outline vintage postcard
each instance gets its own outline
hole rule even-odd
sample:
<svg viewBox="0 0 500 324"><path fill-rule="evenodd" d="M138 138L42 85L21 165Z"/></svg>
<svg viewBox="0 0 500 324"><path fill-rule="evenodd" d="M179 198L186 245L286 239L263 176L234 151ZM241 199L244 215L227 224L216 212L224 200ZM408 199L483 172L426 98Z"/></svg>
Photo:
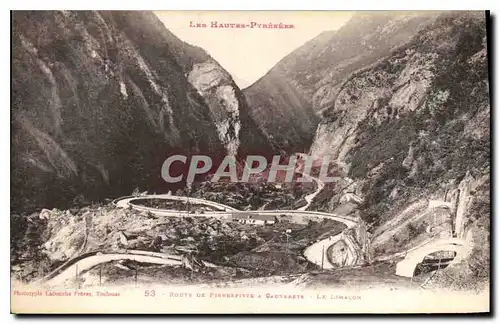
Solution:
<svg viewBox="0 0 500 324"><path fill-rule="evenodd" d="M352 12L330 11L12 11L11 180L11 313L106 313L221 314L244 313L484 313L490 311L490 161L489 12L480 11Z"/></svg>

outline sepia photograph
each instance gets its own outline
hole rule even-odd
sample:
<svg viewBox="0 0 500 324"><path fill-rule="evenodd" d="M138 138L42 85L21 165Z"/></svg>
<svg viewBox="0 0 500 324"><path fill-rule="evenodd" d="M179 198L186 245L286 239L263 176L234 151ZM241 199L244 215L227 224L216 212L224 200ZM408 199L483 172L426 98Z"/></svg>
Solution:
<svg viewBox="0 0 500 324"><path fill-rule="evenodd" d="M11 313L156 313L160 314L309 313L355 314L490 313L491 121L491 16L487 11L16 11L11 11L10 238Z"/></svg>

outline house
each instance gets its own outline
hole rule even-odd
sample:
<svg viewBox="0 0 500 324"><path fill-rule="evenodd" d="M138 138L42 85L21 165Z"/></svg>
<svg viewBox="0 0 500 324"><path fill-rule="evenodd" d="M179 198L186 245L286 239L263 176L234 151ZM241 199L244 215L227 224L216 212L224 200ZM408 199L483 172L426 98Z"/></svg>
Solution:
<svg viewBox="0 0 500 324"><path fill-rule="evenodd" d="M275 224L276 222L276 217L274 216L262 214L255 214L247 213L241 212L243 213L232 213L231 217L233 221L242 223L243 224L267 225Z"/></svg>

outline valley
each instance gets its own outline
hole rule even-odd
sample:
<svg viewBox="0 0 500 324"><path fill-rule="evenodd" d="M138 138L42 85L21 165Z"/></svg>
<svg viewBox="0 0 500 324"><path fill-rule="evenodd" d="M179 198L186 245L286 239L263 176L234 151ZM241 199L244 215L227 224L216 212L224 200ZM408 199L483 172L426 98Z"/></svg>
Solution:
<svg viewBox="0 0 500 324"><path fill-rule="evenodd" d="M11 255L11 274L14 281L69 288L168 285L227 287L283 286L300 288L309 287L399 288L479 291L490 283L490 171L491 120L487 26L484 12L376 13L358 12L338 30L324 31L283 58L265 76L241 91L232 77L206 50L176 38L152 12L14 12L13 16ZM311 157L312 165L303 164Z"/></svg>

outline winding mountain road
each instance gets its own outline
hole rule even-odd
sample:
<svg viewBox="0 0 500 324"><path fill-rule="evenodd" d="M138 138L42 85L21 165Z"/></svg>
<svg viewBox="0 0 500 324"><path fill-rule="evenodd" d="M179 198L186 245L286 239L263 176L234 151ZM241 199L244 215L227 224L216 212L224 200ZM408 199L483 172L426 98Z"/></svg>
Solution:
<svg viewBox="0 0 500 324"><path fill-rule="evenodd" d="M328 213L311 211L306 211L316 195L321 191L324 185L319 179L308 176L319 185L317 190L313 193L305 197L307 205L302 207L297 210L275 210L253 211L241 211L235 208L222 204L207 200L182 196L176 196L168 194L137 196L130 196L119 198L113 201L113 204L119 208L131 208L141 211L146 211L154 215L161 217L208 217L225 218L230 217L235 213L255 214L272 216L289 215L301 218L310 217L329 219L344 223L348 227L354 227L357 223L356 218ZM57 269L45 278L45 284L51 286L61 285L67 280L102 263L119 260L133 260L139 262L168 265L183 265L182 257L178 256L170 256L152 252L144 251L127 251L127 253L99 252L94 252L79 256L66 262L63 267ZM134 203L134 201L144 199L160 199L189 202L207 206L216 209L212 211L196 212L162 209L143 206ZM323 249L318 249L318 242L307 249L304 255L310 262L320 265L325 258ZM206 266L216 266L211 264L204 262Z"/></svg>
<svg viewBox="0 0 500 324"><path fill-rule="evenodd" d="M172 255L161 253L148 251L134 250L128 250L124 253L112 252L98 252L100 251L90 252L67 261L64 266L57 269L45 277L43 280L44 285L51 286L61 286L65 281L83 273L100 264L112 261L125 260L129 260L138 262L172 266L179 265L183 265L184 261L183 257L178 255ZM216 267L216 265L205 261L200 261L207 267Z"/></svg>
<svg viewBox="0 0 500 324"><path fill-rule="evenodd" d="M120 207L132 208L136 210L149 212L157 216L164 217L177 217L181 216L198 217L230 218L233 213L242 212L234 208L224 205L201 199L195 199L181 196L163 195L149 195L145 196L132 198L128 197L123 200L116 200L115 204ZM213 211L201 213L190 213L186 211L170 210L160 209L138 205L134 203L134 200L144 199L157 198L169 199L179 201L188 201L215 207L220 209L220 211ZM302 218L310 218L314 217L318 218L334 220L345 224L347 228L355 227L358 223L356 217L343 216L330 213L300 210L275 210L253 211L244 211L245 214L253 214L274 216L287 215L291 215ZM334 268L335 266L329 262L326 256L328 247L344 237L339 234L334 237L325 239L317 242L305 249L304 256L311 262L326 269ZM355 259L356 251L349 251L348 253L353 256L351 259ZM320 192L317 190L314 194L315 196Z"/></svg>
<svg viewBox="0 0 500 324"><path fill-rule="evenodd" d="M304 211L308 209L311 204L313 200L321 191L324 187L324 183L320 180L307 174L302 174L303 177L309 179L313 181L317 184L317 190L311 194L304 197L307 203L305 206L298 208L299 211Z"/></svg>
<svg viewBox="0 0 500 324"><path fill-rule="evenodd" d="M182 260L181 260L136 254L116 253L99 253L87 257L69 265L56 276L45 282L46 285L51 286L58 286L63 284L66 280L74 277L102 263L120 260L131 260L139 262L167 265L182 265Z"/></svg>
<svg viewBox="0 0 500 324"><path fill-rule="evenodd" d="M447 238L445 239L441 239L433 240L415 249L408 251L408 252L403 260L397 263L396 268L396 275L407 277L413 277L415 269L419 263L423 261L426 256L436 252L447 251L452 251L457 254L449 264L455 264L465 259L471 252L471 248L466 240L455 238Z"/></svg>
<svg viewBox="0 0 500 324"><path fill-rule="evenodd" d="M112 202L115 205L120 208L128 208L131 201L141 199L154 199L154 198L171 200L176 201L180 201L199 204L205 205L217 209L221 211L238 211L238 209L222 204L215 202L207 200L201 199L182 196L176 196L169 194L156 194L158 195L135 196L131 196L123 197L116 199ZM157 210L159 209L151 208L153 210Z"/></svg>
<svg viewBox="0 0 500 324"><path fill-rule="evenodd" d="M346 216L329 213L306 210L319 192L323 189L324 185L319 179L309 177L318 184L317 191L305 197L307 205L295 210L272 210L242 211L226 205L203 199L180 196L176 196L169 194L122 197L113 201L113 204L119 208L130 208L140 211L146 211L159 217L203 217L230 218L235 213L253 214L275 216L288 215L300 218L318 218L334 220L345 224L348 229L358 225L358 220L354 217ZM182 256L165 254L146 251L126 251L126 253L108 252L92 252L73 258L44 278L45 284L52 286L61 285L67 280L102 263L119 260L131 260L139 262L174 266L184 265ZM342 240L346 243L347 249L346 265L353 265L358 258L360 252L358 247L352 242L350 237L343 232L337 235L320 240L305 249L304 254L307 260L325 269L331 269L337 267L332 264L327 256L328 247L333 245ZM399 266L398 274L404 276L413 273L414 266L428 254L443 249L454 250L463 255L464 245L459 242L431 242L427 245L413 250ZM145 199L160 199L189 202L210 207L215 210L201 212L197 211L193 212L148 207L136 204L135 201ZM217 266L203 261L206 266L215 267ZM455 245L450 248L451 243Z"/></svg>

